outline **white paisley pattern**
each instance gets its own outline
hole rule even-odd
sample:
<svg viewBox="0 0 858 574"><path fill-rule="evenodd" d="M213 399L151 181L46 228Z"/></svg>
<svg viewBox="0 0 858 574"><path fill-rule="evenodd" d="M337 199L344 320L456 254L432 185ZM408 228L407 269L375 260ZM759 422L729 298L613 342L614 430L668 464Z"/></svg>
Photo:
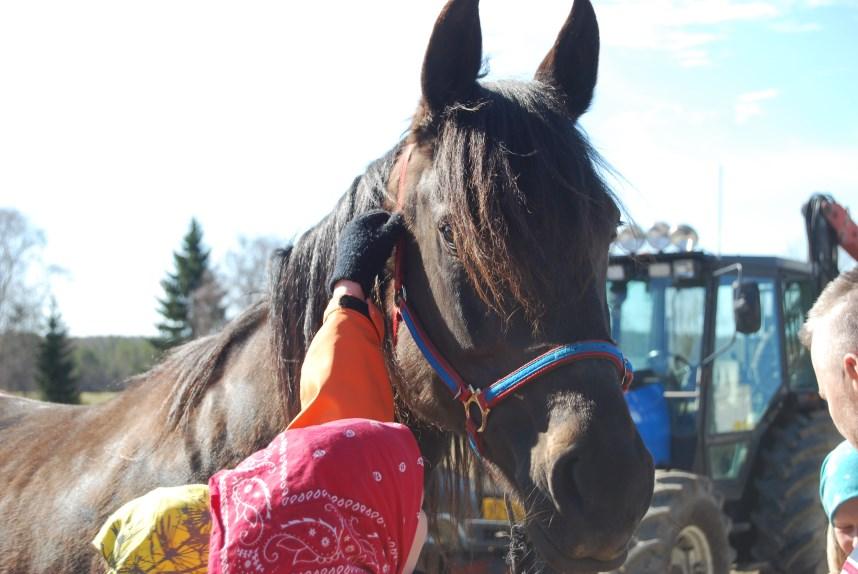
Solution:
<svg viewBox="0 0 858 574"><path fill-rule="evenodd" d="M271 495L265 482L255 476L239 480L231 485L228 498L234 503L236 516L244 522L240 537L241 541L246 544L254 544L259 541L265 521L271 518Z"/></svg>
<svg viewBox="0 0 858 574"><path fill-rule="evenodd" d="M373 536L365 536L358 532L359 519L347 515L328 503L324 508L337 518L337 523L333 524L317 517L308 517L290 521L280 526L281 531L270 537L263 548L263 555L267 562L274 562L280 559L278 550L286 550L291 556L291 565L310 564L317 565L346 560L370 566L377 570L380 558L370 540Z"/></svg>
<svg viewBox="0 0 858 574"><path fill-rule="evenodd" d="M223 539L219 555L211 557L219 563L222 574L261 574L292 565L287 571L296 574L363 574L367 571L394 574L388 563L397 564L402 554L381 511L359 500L339 495L324 488L305 488L310 484L296 475L296 482L290 478L287 448L303 448L299 442L290 446L286 433L281 433L268 448L248 459L233 471L227 471L215 478L220 493L219 502ZM316 460L334 457L329 463L336 467L343 463L336 454L319 446L311 446L307 453ZM407 471L408 465L400 459L390 466L399 474ZM337 432L352 439L358 434L351 427ZM381 472L373 470L374 483L382 478ZM422 463L416 456L411 461Z"/></svg>
<svg viewBox="0 0 858 574"><path fill-rule="evenodd" d="M251 471L260 468L275 469L275 463L271 460L272 454L270 450L265 449L256 452L241 462L235 469L235 471Z"/></svg>
<svg viewBox="0 0 858 574"><path fill-rule="evenodd" d="M225 476L220 481L222 492L229 494L222 498L222 514L225 524L225 539L231 539L230 526L241 523L236 532L241 547L236 551L241 558L239 569L231 568L225 560L221 563L226 574L258 574L279 561L286 560L297 568L313 567L307 570L295 570L296 574L334 574L365 573L366 569L353 566L325 566L330 563L346 559L373 567L375 571L383 571L378 551L383 544L394 559L398 558L398 549L395 541L389 538L380 541L381 533L385 532L385 521L378 511L355 500L334 495L323 489L318 489L292 494L285 487L288 476L287 439L284 433L277 450L280 455L279 465L270 461L270 456L257 457L247 465L243 464L235 469L253 470L255 475L243 477L237 473ZM292 520L277 526L272 534L265 528L271 517L272 498L279 498L279 506L299 506L306 503L328 500L324 507L328 514L328 521L316 516ZM281 488L279 493L270 493L263 479L267 474L276 474ZM378 528L367 528L367 523L375 523ZM261 541L264 531L267 539Z"/></svg>

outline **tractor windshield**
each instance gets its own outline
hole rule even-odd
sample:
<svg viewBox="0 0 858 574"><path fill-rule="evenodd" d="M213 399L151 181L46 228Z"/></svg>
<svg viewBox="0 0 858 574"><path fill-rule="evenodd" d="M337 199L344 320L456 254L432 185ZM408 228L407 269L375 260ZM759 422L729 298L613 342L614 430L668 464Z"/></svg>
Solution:
<svg viewBox="0 0 858 574"><path fill-rule="evenodd" d="M614 281L608 283L608 295L611 318L612 336L632 363L635 370L639 375L657 377L669 388L678 390L693 389L696 385L695 377L701 358L705 310L705 288L701 285L678 284L671 278L651 278L647 280Z"/></svg>

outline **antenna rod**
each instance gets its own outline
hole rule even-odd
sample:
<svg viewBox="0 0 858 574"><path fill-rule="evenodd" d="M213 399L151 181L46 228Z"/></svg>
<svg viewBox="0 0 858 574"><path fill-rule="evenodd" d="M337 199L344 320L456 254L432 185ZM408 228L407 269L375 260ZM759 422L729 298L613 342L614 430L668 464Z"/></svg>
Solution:
<svg viewBox="0 0 858 574"><path fill-rule="evenodd" d="M723 164L719 163L718 170L718 192L717 227L717 252L719 256L722 254L722 242L723 220L723 193L724 171Z"/></svg>

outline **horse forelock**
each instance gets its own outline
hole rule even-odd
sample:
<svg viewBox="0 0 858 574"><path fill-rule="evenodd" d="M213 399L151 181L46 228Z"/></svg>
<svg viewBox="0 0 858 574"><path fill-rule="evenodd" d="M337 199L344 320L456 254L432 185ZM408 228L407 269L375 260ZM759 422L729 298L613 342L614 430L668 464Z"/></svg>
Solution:
<svg viewBox="0 0 858 574"><path fill-rule="evenodd" d="M592 280L593 256L605 250L597 243L617 221L616 201L597 170L604 164L583 134L567 116L561 100L549 86L540 83L502 82L482 85L477 101L451 106L429 126L415 125L432 150L441 199L447 204L458 256L480 298L493 309L507 315L519 306L537 330L546 302L559 297L564 286L557 281L557 269L575 269L579 289Z"/></svg>

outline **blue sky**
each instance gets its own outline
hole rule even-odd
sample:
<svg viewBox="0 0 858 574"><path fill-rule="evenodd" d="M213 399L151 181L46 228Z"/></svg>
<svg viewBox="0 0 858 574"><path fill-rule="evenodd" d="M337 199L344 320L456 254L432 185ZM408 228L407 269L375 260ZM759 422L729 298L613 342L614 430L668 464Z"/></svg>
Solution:
<svg viewBox="0 0 858 574"><path fill-rule="evenodd" d="M431 27L443 3L439 0L307 3L166 1L140 3L82 0L74 3L32 0L0 4L0 206L17 208L46 233L45 259L68 270L52 287L73 335L153 334L160 283L192 215L201 221L215 263L244 235L294 236L328 211L356 173L400 138L419 97L419 71ZM858 210L858 2L823 0L596 0L603 43L597 98L582 125L619 176L611 181L632 218L645 228L657 220L689 223L698 229L704 249L718 250L717 188L719 165L724 172L723 251L806 257L800 206L813 191L825 191ZM484 53L490 58L491 78L529 78L554 39L571 6L571 1L533 0L528 4L483 0Z"/></svg>

